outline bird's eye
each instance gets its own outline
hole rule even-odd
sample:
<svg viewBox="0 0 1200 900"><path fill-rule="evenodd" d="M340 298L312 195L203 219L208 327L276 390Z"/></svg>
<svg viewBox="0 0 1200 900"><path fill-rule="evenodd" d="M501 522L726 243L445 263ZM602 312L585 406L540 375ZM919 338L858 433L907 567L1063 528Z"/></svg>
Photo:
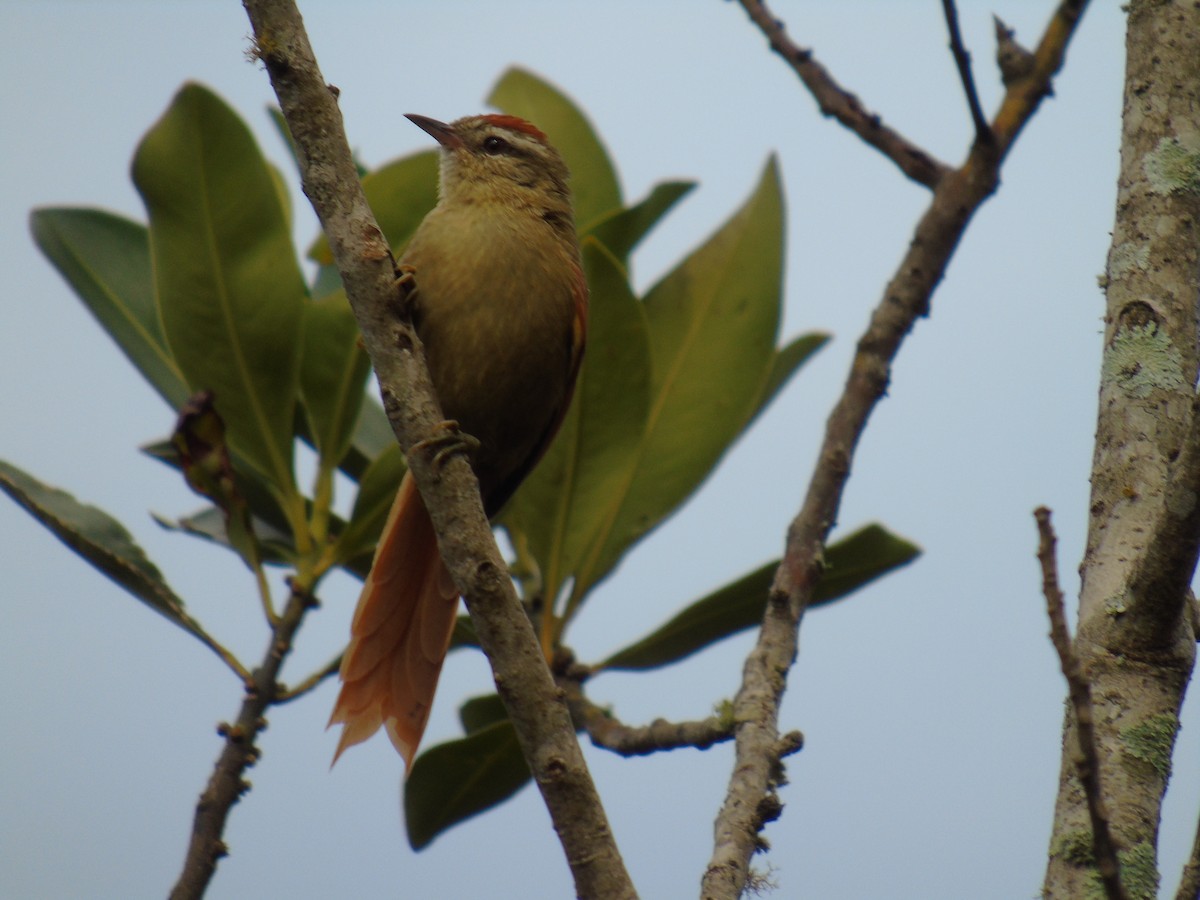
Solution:
<svg viewBox="0 0 1200 900"><path fill-rule="evenodd" d="M485 152L491 155L497 155L505 153L511 148L508 142L497 136L493 135L486 137L482 145Z"/></svg>

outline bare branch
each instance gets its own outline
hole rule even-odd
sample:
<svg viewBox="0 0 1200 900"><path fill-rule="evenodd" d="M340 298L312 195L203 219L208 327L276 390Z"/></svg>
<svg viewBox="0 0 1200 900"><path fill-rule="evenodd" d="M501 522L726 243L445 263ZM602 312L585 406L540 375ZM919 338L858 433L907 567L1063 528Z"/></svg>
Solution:
<svg viewBox="0 0 1200 900"><path fill-rule="evenodd" d="M343 655L339 654L322 668L314 672L293 687L289 688L281 686L274 702L279 705L293 701L315 689L326 680L339 672L341 666Z"/></svg>
<svg viewBox="0 0 1200 900"><path fill-rule="evenodd" d="M246 691L238 717L233 724L223 723L217 727L225 742L211 777L197 804L192 833L181 874L170 894L171 900L197 900L203 896L215 872L217 862L228 853L222 836L231 808L250 787L244 777L246 770L255 765L261 754L256 744L258 736L266 727L265 713L278 694L277 678L285 658L292 648L294 637L307 611L315 605L308 593L292 581L292 588L284 612L273 625L270 641L262 662L246 685Z"/></svg>
<svg viewBox="0 0 1200 900"><path fill-rule="evenodd" d="M575 721L586 730L595 745L624 756L638 756L687 747L703 750L733 738L733 724L717 716L698 721L670 722L660 718L645 726L628 726L586 697L578 681L563 680L567 701Z"/></svg>
<svg viewBox="0 0 1200 900"><path fill-rule="evenodd" d="M584 759L565 703L558 692L500 554L482 506L476 478L461 454L434 464L431 439L443 421L419 341L409 321L391 253L365 199L343 127L335 93L323 80L299 13L292 0L244 0L255 37L255 54L265 65L296 147L303 186L322 224L381 387L384 406L435 527L443 559L465 599L480 643L492 666L496 684L562 844L580 898L636 897Z"/></svg>
<svg viewBox="0 0 1200 900"><path fill-rule="evenodd" d="M954 0L943 0L942 4L950 39L950 46L965 93L976 134L976 141L987 142L992 140L991 129L982 110L970 64L970 55L964 45L959 27L957 9Z"/></svg>
<svg viewBox="0 0 1200 900"><path fill-rule="evenodd" d="M1074 653L1066 621L1064 604L1057 573L1056 539L1051 520L1051 510L1040 506L1034 513L1039 535L1037 555L1041 568L1052 643L1058 655L1062 671L1068 685L1069 697L1076 723L1075 744L1071 751L1078 779L1086 797L1091 823L1095 864L1108 900L1127 900L1127 895L1122 885L1118 858L1110 830L1108 814L1102 797L1090 686Z"/></svg>
<svg viewBox="0 0 1200 900"><path fill-rule="evenodd" d="M1010 87L992 126L994 142L975 143L963 165L938 178L929 208L921 218L906 253L858 343L845 388L828 419L822 445L802 508L789 527L785 553L774 580L756 645L746 660L741 687L735 699L736 758L726 797L715 824L714 851L702 882L704 900L736 900L744 886L751 856L760 847L758 803L771 796L783 770L779 755L778 712L788 673L795 659L800 622L823 570L823 545L835 521L857 443L876 404L884 396L893 362L904 339L918 318L928 313L930 299L974 213L996 188L1001 164L1022 129L1049 91L1050 79L1058 70L1087 0L1060 3L1037 50L1032 76Z"/></svg>
<svg viewBox="0 0 1200 900"><path fill-rule="evenodd" d="M835 119L894 162L908 178L931 189L950 168L932 157L929 153L883 123L881 117L865 109L858 97L841 87L822 64L813 59L812 51L798 46L788 37L783 22L774 15L763 0L739 0L747 14L767 38L772 49L781 56L796 73L817 102L820 112Z"/></svg>

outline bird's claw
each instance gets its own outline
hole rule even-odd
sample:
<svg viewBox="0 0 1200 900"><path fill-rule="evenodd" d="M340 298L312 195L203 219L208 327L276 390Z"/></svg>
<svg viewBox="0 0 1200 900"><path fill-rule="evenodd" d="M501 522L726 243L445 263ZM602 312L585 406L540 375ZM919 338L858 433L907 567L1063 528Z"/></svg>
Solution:
<svg viewBox="0 0 1200 900"><path fill-rule="evenodd" d="M430 437L417 442L412 449L429 455L431 464L438 471L453 454L462 453L470 459L479 448L479 441L462 430L455 420L444 420L436 426L437 432Z"/></svg>
<svg viewBox="0 0 1200 900"><path fill-rule="evenodd" d="M405 264L396 264L394 268L396 296L394 300L396 308L405 319L412 319L419 288L415 277L416 273L415 267Z"/></svg>

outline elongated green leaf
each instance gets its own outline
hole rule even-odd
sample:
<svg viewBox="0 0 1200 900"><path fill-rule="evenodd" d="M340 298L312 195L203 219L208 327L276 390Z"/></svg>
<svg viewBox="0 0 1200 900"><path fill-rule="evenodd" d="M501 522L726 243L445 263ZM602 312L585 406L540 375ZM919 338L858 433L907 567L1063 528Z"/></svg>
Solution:
<svg viewBox="0 0 1200 900"><path fill-rule="evenodd" d="M245 124L214 93L191 83L180 90L166 113L144 138L135 157L132 176L149 212L156 290L166 340L191 389L211 389L237 455L261 471L284 496L293 493L292 446L304 298L306 294L274 178Z"/></svg>
<svg viewBox="0 0 1200 900"><path fill-rule="evenodd" d="M301 394L308 417L312 436L321 459L331 466L337 464L347 452L365 397L365 384L370 368L369 359L358 343L359 330L344 293L339 291L310 302L305 309L304 338L300 377Z"/></svg>
<svg viewBox="0 0 1200 900"><path fill-rule="evenodd" d="M355 481L359 480L370 464L381 453L390 446L396 443L395 435L380 404L373 396L374 381L369 379L368 397L363 402L353 429L349 448L340 464L341 470Z"/></svg>
<svg viewBox="0 0 1200 900"><path fill-rule="evenodd" d="M596 238L627 266L628 257L635 247L674 205L695 187L697 183L680 181L659 183L644 200L631 207L614 211L589 224L586 234Z"/></svg>
<svg viewBox="0 0 1200 900"><path fill-rule="evenodd" d="M424 848L441 833L459 822L493 807L515 794L531 777L511 723L506 719L481 728L461 739L437 745L417 757L405 785L404 800L406 825L409 843L416 851Z"/></svg>
<svg viewBox="0 0 1200 900"><path fill-rule="evenodd" d="M362 476L349 523L338 539L335 549L335 558L341 562L349 562L372 553L395 497L406 468L403 454L397 444L393 443L373 461Z"/></svg>
<svg viewBox="0 0 1200 900"><path fill-rule="evenodd" d="M173 520L155 513L150 514L156 523L165 530L203 539L237 553L230 537L225 516L220 509L211 506ZM283 531L256 517L252 517L251 521L253 530L258 542L262 563L278 565L292 565L295 561L294 546L290 532Z"/></svg>
<svg viewBox="0 0 1200 900"><path fill-rule="evenodd" d="M652 669L676 662L724 638L761 623L769 589L780 561L775 560L693 603L648 636L614 654L602 663L600 668L631 670ZM908 564L921 554L920 548L877 524L867 526L829 547L826 552L826 571L816 589L809 609L833 603L889 572Z"/></svg>
<svg viewBox="0 0 1200 900"><path fill-rule="evenodd" d="M522 486L502 516L503 523L515 536L522 535L531 554L539 563L547 599L553 601L565 580L578 568L579 561L598 540L597 532L607 517L611 517L637 459L649 402L650 361L644 309L632 294L619 263L606 249L590 239L584 245L584 262L592 295L589 313L588 346L571 409L547 455Z"/></svg>
<svg viewBox="0 0 1200 900"><path fill-rule="evenodd" d="M478 639L469 615L459 615L456 620L450 643L449 650L465 647L479 648Z"/></svg>
<svg viewBox="0 0 1200 900"><path fill-rule="evenodd" d="M637 462L616 494L620 504L603 524L601 534L576 574L568 611L575 609L588 590L608 573L631 543L642 537L694 491L715 466L758 407L776 358L775 341L781 309L783 265L783 200L777 167L772 159L751 198L722 228L649 291L644 303L649 329L653 367L650 408Z"/></svg>
<svg viewBox="0 0 1200 900"><path fill-rule="evenodd" d="M509 114L521 117L531 122L545 133L575 176L572 181L573 202L576 220L581 232L586 232L594 220L622 207L621 192L614 167L599 138L584 114L566 95L528 71L511 67L501 78L492 91L487 102Z"/></svg>
<svg viewBox="0 0 1200 900"><path fill-rule="evenodd" d="M194 634L200 633L184 610L184 603L171 589L156 566L149 560L128 531L116 520L98 508L80 503L67 493L42 483L20 469L0 460L0 487L72 550L125 590L173 623Z"/></svg>
<svg viewBox="0 0 1200 900"><path fill-rule="evenodd" d="M142 225L104 211L88 209L50 208L35 210L29 218L34 241L132 363L173 409L178 409L191 393L167 346L156 308L147 229Z"/></svg>
<svg viewBox="0 0 1200 900"><path fill-rule="evenodd" d="M757 418L770 404L797 371L818 351L828 343L830 335L820 332L810 332L797 337L776 352L771 369L753 414L752 420Z"/></svg>
<svg viewBox="0 0 1200 900"><path fill-rule="evenodd" d="M498 694L492 693L471 698L464 702L459 708L460 720L466 733L470 734L501 721L505 721L508 717L502 701Z"/></svg>

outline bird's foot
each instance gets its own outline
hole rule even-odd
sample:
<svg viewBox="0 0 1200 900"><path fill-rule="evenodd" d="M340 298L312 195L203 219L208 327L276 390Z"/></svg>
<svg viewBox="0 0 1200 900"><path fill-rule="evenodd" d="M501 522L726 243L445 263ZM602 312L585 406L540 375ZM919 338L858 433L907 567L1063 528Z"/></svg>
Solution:
<svg viewBox="0 0 1200 900"><path fill-rule="evenodd" d="M437 424L435 434L414 444L412 449L428 455L435 470L439 470L451 456L457 453L464 454L470 460L479 448L479 441L462 430L455 420L445 420Z"/></svg>
<svg viewBox="0 0 1200 900"><path fill-rule="evenodd" d="M415 277L416 271L414 266L403 264L396 264L394 268L396 293L394 303L396 311L404 318L411 321L414 316L419 288Z"/></svg>

